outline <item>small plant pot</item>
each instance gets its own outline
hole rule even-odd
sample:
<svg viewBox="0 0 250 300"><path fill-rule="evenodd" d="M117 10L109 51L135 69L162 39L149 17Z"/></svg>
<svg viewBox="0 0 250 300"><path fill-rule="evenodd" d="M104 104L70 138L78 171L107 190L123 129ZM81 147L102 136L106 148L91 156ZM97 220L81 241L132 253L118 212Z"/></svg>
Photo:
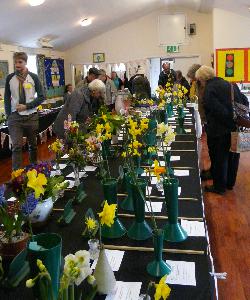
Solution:
<svg viewBox="0 0 250 300"><path fill-rule="evenodd" d="M12 242L9 243L7 240L3 239L0 238L0 255L4 258L8 259L12 259L16 256L27 247L27 243L29 238L29 234L24 232L20 235L21 236Z"/></svg>

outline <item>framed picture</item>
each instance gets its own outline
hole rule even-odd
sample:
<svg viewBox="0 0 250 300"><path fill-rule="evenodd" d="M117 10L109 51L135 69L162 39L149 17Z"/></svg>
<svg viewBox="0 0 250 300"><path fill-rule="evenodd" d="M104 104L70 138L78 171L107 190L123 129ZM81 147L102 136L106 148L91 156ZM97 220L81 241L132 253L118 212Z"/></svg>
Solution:
<svg viewBox="0 0 250 300"><path fill-rule="evenodd" d="M5 87L6 77L8 76L9 72L9 66L8 61L4 61L0 60L0 88L4 88Z"/></svg>
<svg viewBox="0 0 250 300"><path fill-rule="evenodd" d="M105 62L105 53L93 53L93 63L98 63Z"/></svg>

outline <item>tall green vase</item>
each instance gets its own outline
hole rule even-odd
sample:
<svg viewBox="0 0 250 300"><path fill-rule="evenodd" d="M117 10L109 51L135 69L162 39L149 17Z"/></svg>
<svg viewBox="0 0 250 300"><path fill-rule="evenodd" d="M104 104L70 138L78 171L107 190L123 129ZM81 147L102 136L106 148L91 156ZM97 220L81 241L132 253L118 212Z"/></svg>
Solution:
<svg viewBox="0 0 250 300"><path fill-rule="evenodd" d="M186 132L184 128L184 125L185 115L183 116L178 116L178 122L177 131L176 129L177 134L186 134Z"/></svg>
<svg viewBox="0 0 250 300"><path fill-rule="evenodd" d="M135 216L135 219L132 224L128 231L128 235L131 239L138 240L145 240L151 237L152 235L152 230L151 228L145 220L145 206L146 186L146 181L143 179L137 179L137 183L131 182L133 199L133 203ZM142 194L140 192L141 190Z"/></svg>
<svg viewBox="0 0 250 300"><path fill-rule="evenodd" d="M164 238L166 241L175 242L180 242L186 240L188 236L186 232L178 222L178 189L179 183L178 179L174 178L169 178L171 179L166 179L163 181L163 185L166 205L167 207L168 219L168 223L164 228Z"/></svg>
<svg viewBox="0 0 250 300"><path fill-rule="evenodd" d="M126 233L126 229L121 222L117 216L117 210L116 212L116 216L114 220L114 224L110 227L103 225L102 230L102 236L106 238L117 238L121 237ZM102 182L103 189L104 195L105 200L107 200L108 204L118 204L117 197L117 180L113 178L109 179L107 179Z"/></svg>
<svg viewBox="0 0 250 300"><path fill-rule="evenodd" d="M185 115L184 111L184 107L182 106L178 106L177 109L178 117L184 117Z"/></svg>
<svg viewBox="0 0 250 300"><path fill-rule="evenodd" d="M145 142L147 146L152 146L156 145L156 141L157 141L156 137L157 129L157 121L154 115L149 121L148 126L148 130L146 134L144 136L144 142Z"/></svg>
<svg viewBox="0 0 250 300"><path fill-rule="evenodd" d="M171 102L167 104L167 114L168 118L171 118L173 115L173 107Z"/></svg>
<svg viewBox="0 0 250 300"><path fill-rule="evenodd" d="M125 210L132 211L133 213L134 209L133 202L132 190L131 181L131 177L129 173L127 171L124 175L125 183L126 187L127 197L121 202L120 203L120 207Z"/></svg>
<svg viewBox="0 0 250 300"><path fill-rule="evenodd" d="M153 237L154 251L155 259L147 265L147 271L151 276L158 277L162 277L166 275L169 275L171 271L171 266L165 262L162 258L163 247L164 231L160 229L153 233Z"/></svg>
<svg viewBox="0 0 250 300"><path fill-rule="evenodd" d="M174 175L174 171L171 167L171 151L166 151L165 156L166 167L168 168L168 173L171 177L172 176Z"/></svg>
<svg viewBox="0 0 250 300"><path fill-rule="evenodd" d="M110 148L111 144L111 140L106 140L102 142L102 157L104 160L111 156Z"/></svg>
<svg viewBox="0 0 250 300"><path fill-rule="evenodd" d="M34 277L37 275L38 271L37 263L37 259L40 259L46 267L51 277L54 297L57 299L59 289L61 261L62 239L60 235L53 233L43 233L34 236L32 241L29 242L28 247L28 260L30 264L30 273L31 271L30 277ZM39 292L37 288L34 288L34 293L35 297L39 299ZM52 300L51 298L47 300Z"/></svg>
<svg viewBox="0 0 250 300"><path fill-rule="evenodd" d="M139 176L144 173L144 169L142 168L141 167L141 157L139 156L135 156L133 159L134 163L134 167L137 175Z"/></svg>

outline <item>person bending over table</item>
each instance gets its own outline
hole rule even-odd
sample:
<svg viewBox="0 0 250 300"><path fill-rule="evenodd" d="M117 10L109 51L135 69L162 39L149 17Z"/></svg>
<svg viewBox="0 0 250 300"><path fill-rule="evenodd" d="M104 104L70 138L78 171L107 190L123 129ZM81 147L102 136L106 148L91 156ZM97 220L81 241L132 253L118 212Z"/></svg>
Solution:
<svg viewBox="0 0 250 300"><path fill-rule="evenodd" d="M64 127L64 123L68 118L69 114L71 116L71 120L78 122L82 130L84 130L86 123L93 114L97 113L102 103L103 96L105 93L106 88L104 83L100 79L96 79L84 87L75 89L59 113L54 123L53 128L54 133L56 134L58 138L63 139L65 131Z"/></svg>
<svg viewBox="0 0 250 300"><path fill-rule="evenodd" d="M22 167L22 156L23 136L27 137L29 148L29 159L31 163L36 163L37 159L37 134L39 126L37 108L45 99L43 89L37 75L29 72L26 66L28 58L27 54L23 52L14 53L15 72L8 75L6 80L4 100L5 112L7 119L7 123L10 136L12 143L12 169L15 170Z"/></svg>
<svg viewBox="0 0 250 300"><path fill-rule="evenodd" d="M221 78L215 76L214 68L203 66L196 72L196 78L204 88L204 106L207 123L207 141L211 163L211 169L213 182L213 186L206 186L204 191L215 193L222 195L225 193L226 189L233 189L236 179L239 161L239 154L230 152L231 140L231 132L237 128L233 118L233 110L231 96L231 84Z"/></svg>

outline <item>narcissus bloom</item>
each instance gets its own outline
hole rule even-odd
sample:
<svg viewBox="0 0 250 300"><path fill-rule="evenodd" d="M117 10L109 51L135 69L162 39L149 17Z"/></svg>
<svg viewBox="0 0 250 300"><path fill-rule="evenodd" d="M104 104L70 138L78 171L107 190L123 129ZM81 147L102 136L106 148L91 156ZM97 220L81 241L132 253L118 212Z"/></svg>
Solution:
<svg viewBox="0 0 250 300"><path fill-rule="evenodd" d="M115 214L117 206L116 204L111 204L110 206L106 200L104 204L103 210L100 214L99 212L98 214L100 218L101 225L108 225L106 226L111 227L112 223L113 225L114 223Z"/></svg>

